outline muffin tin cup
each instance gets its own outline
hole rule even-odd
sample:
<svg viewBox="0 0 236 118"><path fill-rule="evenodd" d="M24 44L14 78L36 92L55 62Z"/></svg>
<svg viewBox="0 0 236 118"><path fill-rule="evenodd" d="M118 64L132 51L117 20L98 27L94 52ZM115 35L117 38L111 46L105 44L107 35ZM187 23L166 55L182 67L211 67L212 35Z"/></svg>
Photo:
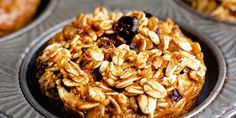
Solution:
<svg viewBox="0 0 236 118"><path fill-rule="evenodd" d="M219 23L224 24L231 26L234 25L232 26L236 26L236 22L232 22L228 21L218 20L218 19L211 16L202 12L198 11L194 9L190 6L188 5L184 2L182 1L184 0L174 0L178 5L184 8L188 11L190 11L190 12L195 14L207 20Z"/></svg>
<svg viewBox="0 0 236 118"><path fill-rule="evenodd" d="M25 97L30 104L35 109L44 116L52 118L57 117L65 117L66 113L62 112L60 108L55 106L50 102L48 98L43 95L40 90L37 79L35 75L36 74L35 61L40 52L46 47L48 40L54 35L58 32L61 31L63 26L71 22L71 19L59 24L49 30L45 32L41 35L31 44L22 57L21 61L21 66L19 70L19 79L20 87ZM217 47L208 37L203 34L184 24L180 23L175 23L179 25L184 34L193 40L199 42L202 48L204 55L204 61L208 69L206 75L206 80L202 90L197 99L197 106L183 117L191 117L202 111L204 109L211 103L213 102L216 97L220 92L224 83L226 76L226 67L225 60L221 52Z"/></svg>
<svg viewBox="0 0 236 118"><path fill-rule="evenodd" d="M58 0L42 0L36 12L34 17L33 18L33 19L29 24L14 32L0 38L0 43L5 41L14 39L23 34L34 28L45 20L52 12L56 7L56 6L58 2Z"/></svg>

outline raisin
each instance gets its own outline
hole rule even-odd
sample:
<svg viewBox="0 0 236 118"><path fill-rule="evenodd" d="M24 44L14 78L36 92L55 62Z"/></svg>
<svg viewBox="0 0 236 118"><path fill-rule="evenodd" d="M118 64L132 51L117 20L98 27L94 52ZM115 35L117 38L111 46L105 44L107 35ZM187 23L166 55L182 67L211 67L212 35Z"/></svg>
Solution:
<svg viewBox="0 0 236 118"><path fill-rule="evenodd" d="M101 73L99 72L99 68L96 68L93 72L93 73L95 77L96 81L101 81L103 77Z"/></svg>
<svg viewBox="0 0 236 118"><path fill-rule="evenodd" d="M150 13L145 11L143 11L145 14L147 18L153 17L154 16Z"/></svg>
<svg viewBox="0 0 236 118"><path fill-rule="evenodd" d="M113 26L114 31L120 36L126 40L129 45L131 43L133 38L138 31L138 19L134 17L128 16L124 16L120 18Z"/></svg>
<svg viewBox="0 0 236 118"><path fill-rule="evenodd" d="M117 34L108 34L110 35L104 34L106 35L102 35L102 37L105 37L112 41L116 47L117 47L122 44L124 43L118 38L117 39Z"/></svg>
<svg viewBox="0 0 236 118"><path fill-rule="evenodd" d="M181 98L182 100L182 95L178 89L175 89L171 90L168 96L170 98L176 102L178 102Z"/></svg>
<svg viewBox="0 0 236 118"><path fill-rule="evenodd" d="M115 41L106 37L103 37L99 39L98 44L99 48L106 48L106 49L110 47L114 46L115 42Z"/></svg>
<svg viewBox="0 0 236 118"><path fill-rule="evenodd" d="M85 61L81 61L79 64L82 69L86 64L86 62Z"/></svg>

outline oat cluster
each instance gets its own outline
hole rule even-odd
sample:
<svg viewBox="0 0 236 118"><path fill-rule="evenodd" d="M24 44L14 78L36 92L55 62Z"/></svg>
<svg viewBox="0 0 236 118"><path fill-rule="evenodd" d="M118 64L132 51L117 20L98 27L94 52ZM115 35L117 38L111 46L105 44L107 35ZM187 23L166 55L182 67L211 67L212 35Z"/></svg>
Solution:
<svg viewBox="0 0 236 118"><path fill-rule="evenodd" d="M43 94L56 101L62 101L66 109L74 111L81 117L177 117L187 112L193 107L195 99L199 93L203 85L206 71L200 46L197 42L193 42L181 32L178 26L173 23L170 19L163 21L153 16L149 13L140 11L132 11L125 14L120 12L115 12L109 13L103 6L95 9L94 14L87 14L83 13L73 20L72 23L66 26L49 41L48 45L36 59L38 81Z"/></svg>
<svg viewBox="0 0 236 118"><path fill-rule="evenodd" d="M210 15L220 20L234 22L236 22L236 0L183 0L185 1L191 6L199 11L201 11Z"/></svg>

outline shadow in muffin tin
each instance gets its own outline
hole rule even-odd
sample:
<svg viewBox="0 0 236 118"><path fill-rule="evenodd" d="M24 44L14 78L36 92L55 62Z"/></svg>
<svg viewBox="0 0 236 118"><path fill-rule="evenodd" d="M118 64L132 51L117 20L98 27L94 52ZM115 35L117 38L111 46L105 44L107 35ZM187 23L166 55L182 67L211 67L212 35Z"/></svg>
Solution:
<svg viewBox="0 0 236 118"><path fill-rule="evenodd" d="M219 23L225 24L230 26L234 25L232 26L236 26L236 22L233 22L220 20L209 15L194 9L182 0L174 0L178 5L179 3L179 7L180 6L186 9L186 10L191 12L207 20L212 21Z"/></svg>
<svg viewBox="0 0 236 118"><path fill-rule="evenodd" d="M56 26L47 31L37 38L28 49L26 54L22 60L21 66L19 72L19 76L20 86L25 97L28 101L38 112L47 117L53 118L54 117L67 117L71 115L63 111L63 108L61 104L54 104L46 97L41 93L38 82L36 76L36 69L35 62L37 57L40 53L47 45L47 41L54 35L61 30L64 25L70 23L71 20L67 20ZM183 24L177 23L185 35L195 41L199 42L202 48L204 55L204 61L207 67L206 79L202 90L197 99L196 103L197 103L195 108L183 117L191 117L195 115L201 111L209 105L216 97L219 93L223 85L225 79L226 71L226 67L224 58L221 52L213 42L209 38L202 34Z"/></svg>
<svg viewBox="0 0 236 118"><path fill-rule="evenodd" d="M32 29L38 25L46 19L52 12L56 6L56 5L58 1L59 0L41 0L41 2L31 22L25 26L20 29L5 36L1 37L0 38L0 43L3 42L13 39L14 39L18 36L22 35L23 34L31 29Z"/></svg>

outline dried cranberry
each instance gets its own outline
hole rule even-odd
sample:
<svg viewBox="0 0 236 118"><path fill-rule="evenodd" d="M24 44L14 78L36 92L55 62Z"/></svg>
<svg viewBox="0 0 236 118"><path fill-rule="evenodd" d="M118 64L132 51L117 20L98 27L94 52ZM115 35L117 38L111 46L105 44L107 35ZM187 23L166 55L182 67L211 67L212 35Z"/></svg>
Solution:
<svg viewBox="0 0 236 118"><path fill-rule="evenodd" d="M181 99L182 99L182 95L178 89L174 89L172 90L171 90L168 96L168 97L177 102Z"/></svg>
<svg viewBox="0 0 236 118"><path fill-rule="evenodd" d="M131 43L133 38L138 31L138 19L134 17L130 16L124 16L120 18L113 26L114 31L120 36L126 40L128 44L129 43L130 44Z"/></svg>
<svg viewBox="0 0 236 118"><path fill-rule="evenodd" d="M145 14L147 18L149 18L153 16L151 13L144 11Z"/></svg>

